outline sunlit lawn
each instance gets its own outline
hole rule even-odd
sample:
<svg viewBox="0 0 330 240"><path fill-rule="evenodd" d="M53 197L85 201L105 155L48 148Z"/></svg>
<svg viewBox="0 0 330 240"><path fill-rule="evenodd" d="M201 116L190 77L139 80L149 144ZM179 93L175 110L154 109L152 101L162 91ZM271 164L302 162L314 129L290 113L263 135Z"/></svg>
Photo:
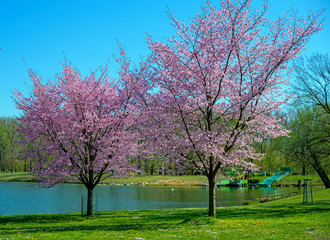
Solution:
<svg viewBox="0 0 330 240"><path fill-rule="evenodd" d="M302 204L302 195L257 205L237 207L227 207L217 209L217 219L207 218L207 209L179 209L157 210L125 211L102 212L98 215L90 218L82 217L78 213L66 214L33 215L15 216L0 216L0 239L330 239L330 190L323 190L314 194L314 204Z"/></svg>
<svg viewBox="0 0 330 240"><path fill-rule="evenodd" d="M139 176L124 178L108 178L103 181L103 183L118 184L139 184L148 183L148 185L166 185L170 186L177 185L192 185L207 184L207 180L206 176L200 175L184 175L180 176L166 175L137 175ZM18 181L27 182L35 181L35 177L30 173L18 172L13 174L9 173L0 173L0 181ZM300 179L302 185L306 176L300 175L289 175L282 180L274 184L297 184ZM312 181L313 185L317 185L322 186L323 184L319 176L317 175L311 175L308 177L313 179ZM266 177L258 176L253 177L259 180L260 183Z"/></svg>
<svg viewBox="0 0 330 240"><path fill-rule="evenodd" d="M16 172L12 174L13 173L6 173L0 172L0 181L11 181L28 182L35 181L35 178L32 173L26 172Z"/></svg>
<svg viewBox="0 0 330 240"><path fill-rule="evenodd" d="M309 176L303 175L289 175L278 182L275 184L297 184L299 179L300 181L301 179L301 184L303 184L305 179L308 177L310 179L312 179L312 184L315 185L322 186L324 185L321 179L318 175L307 175Z"/></svg>
<svg viewBox="0 0 330 240"><path fill-rule="evenodd" d="M193 184L207 183L207 179L206 176L200 175L184 175L180 176L166 175L138 175L133 177L119 178L115 178L111 177L104 180L103 183L126 184L131 184L129 183L137 184L148 183L152 184L163 183L163 185L170 184L190 183ZM35 181L35 178L32 173L22 172L17 172L12 174L10 173L0 173L0 181L11 181L26 182Z"/></svg>
<svg viewBox="0 0 330 240"><path fill-rule="evenodd" d="M137 176L125 178L109 178L104 181L104 182L115 183L119 183L127 184L131 183L136 184L149 183L150 185L155 184L160 184L167 185L185 183L197 184L206 183L208 182L207 177L203 175L184 175L180 176L170 175L137 175Z"/></svg>

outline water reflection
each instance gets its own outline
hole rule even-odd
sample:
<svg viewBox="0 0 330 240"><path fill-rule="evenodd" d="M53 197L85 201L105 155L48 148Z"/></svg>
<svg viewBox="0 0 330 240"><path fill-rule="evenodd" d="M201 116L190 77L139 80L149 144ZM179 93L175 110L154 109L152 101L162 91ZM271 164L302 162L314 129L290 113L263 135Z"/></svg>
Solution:
<svg viewBox="0 0 330 240"><path fill-rule="evenodd" d="M183 208L208 207L208 189L204 189L197 187L161 187L123 186L112 186L102 185L96 187L94 195L96 211L115 210L130 210L172 208ZM68 212L79 212L81 209L81 197L86 203L86 190L83 185L75 184L63 184L52 188L46 189L34 186L32 183L0 182L0 215L13 214L61 213ZM261 196L277 193L282 193L296 191L302 191L297 188L259 188L245 187L241 188L229 187L221 187L216 189L216 193L217 207L224 206L235 206L242 205L245 201L254 200Z"/></svg>

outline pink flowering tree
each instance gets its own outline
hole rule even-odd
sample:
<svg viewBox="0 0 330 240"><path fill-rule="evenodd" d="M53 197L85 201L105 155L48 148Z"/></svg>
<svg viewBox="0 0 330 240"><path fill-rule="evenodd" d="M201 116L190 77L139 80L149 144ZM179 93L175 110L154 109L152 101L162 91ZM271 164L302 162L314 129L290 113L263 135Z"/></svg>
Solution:
<svg viewBox="0 0 330 240"><path fill-rule="evenodd" d="M304 47L311 36L323 27L317 21L322 12L312 13L305 19L293 15L283 17L272 23L265 15L268 7L265 3L260 9L254 9L249 0L223 0L219 11L209 3L202 9L202 13L195 16L188 26L171 15L172 24L176 29L176 35L165 42L155 42L151 37L147 38L152 52L150 59L155 74L151 77L156 85L153 100L149 100L145 116L147 124L145 130L149 145L150 152L167 155L168 165L175 165L177 170L184 166L193 167L207 176L209 185L209 216L216 217L215 182L218 173L234 169L245 170L255 168L250 159L261 159L262 155L255 151L253 143L262 141L266 138L275 138L279 136L285 136L289 133L281 124L282 119L277 119L274 114L290 97L283 94L282 87L288 84L288 65L291 59L295 59Z"/></svg>
<svg viewBox="0 0 330 240"><path fill-rule="evenodd" d="M69 65L64 65L62 74L56 77L55 81L44 82L35 72L30 71L30 77L33 84L33 90L30 96L26 97L20 92L15 93L17 108L23 111L23 115L20 120L22 124L21 132L25 135L27 143L33 143L34 147L28 153L30 157L35 159L34 166L34 171L44 187L49 187L67 180L77 180L84 184L88 191L87 210L87 216L93 215L93 188L106 176L129 174L135 171L135 167L130 160L129 156L134 156L136 149L136 135L133 130L135 119L138 115L138 103L137 92L138 84L136 74L129 70L129 62L125 60L124 51L122 51L123 58L119 61L122 65L119 80L109 81L108 69L104 68L83 78L79 72Z"/></svg>

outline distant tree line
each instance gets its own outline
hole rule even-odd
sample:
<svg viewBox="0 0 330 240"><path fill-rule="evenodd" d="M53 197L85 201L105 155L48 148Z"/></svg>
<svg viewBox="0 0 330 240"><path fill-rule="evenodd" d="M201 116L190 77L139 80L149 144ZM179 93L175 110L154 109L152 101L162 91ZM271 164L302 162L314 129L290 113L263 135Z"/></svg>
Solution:
<svg viewBox="0 0 330 240"><path fill-rule="evenodd" d="M0 117L0 172L30 172L34 163L34 159L25 154L26 147L34 150L32 151L37 151L33 143L26 144L22 144L23 137L18 130L20 123L15 117ZM142 173L148 175L169 175L174 173L179 174L176 170L175 166L171 166L164 164L164 160L158 156L151 155L146 158L136 158L132 161L137 164L137 169ZM191 172L185 171L185 174L192 174L197 173L193 170L189 171ZM37 153L40 155L43 153Z"/></svg>
<svg viewBox="0 0 330 240"><path fill-rule="evenodd" d="M22 146L20 142L22 138L21 134L17 131L20 123L16 118L8 117L1 117L0 120L0 171L5 172L28 171L30 170L30 163L26 161L20 161L19 162L22 150Z"/></svg>

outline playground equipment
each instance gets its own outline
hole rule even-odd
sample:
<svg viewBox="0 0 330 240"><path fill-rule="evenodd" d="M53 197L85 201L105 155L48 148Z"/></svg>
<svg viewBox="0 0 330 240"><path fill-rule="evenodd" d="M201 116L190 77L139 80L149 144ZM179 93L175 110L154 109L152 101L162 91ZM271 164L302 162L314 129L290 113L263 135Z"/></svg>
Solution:
<svg viewBox="0 0 330 240"><path fill-rule="evenodd" d="M292 167L282 167L281 170L270 177L265 179L260 183L257 184L257 186L265 187L269 187L275 182L280 180L285 177L292 172Z"/></svg>
<svg viewBox="0 0 330 240"><path fill-rule="evenodd" d="M226 186L237 187L242 187L247 185L248 184L248 180L246 179L241 179L236 181L232 181Z"/></svg>

